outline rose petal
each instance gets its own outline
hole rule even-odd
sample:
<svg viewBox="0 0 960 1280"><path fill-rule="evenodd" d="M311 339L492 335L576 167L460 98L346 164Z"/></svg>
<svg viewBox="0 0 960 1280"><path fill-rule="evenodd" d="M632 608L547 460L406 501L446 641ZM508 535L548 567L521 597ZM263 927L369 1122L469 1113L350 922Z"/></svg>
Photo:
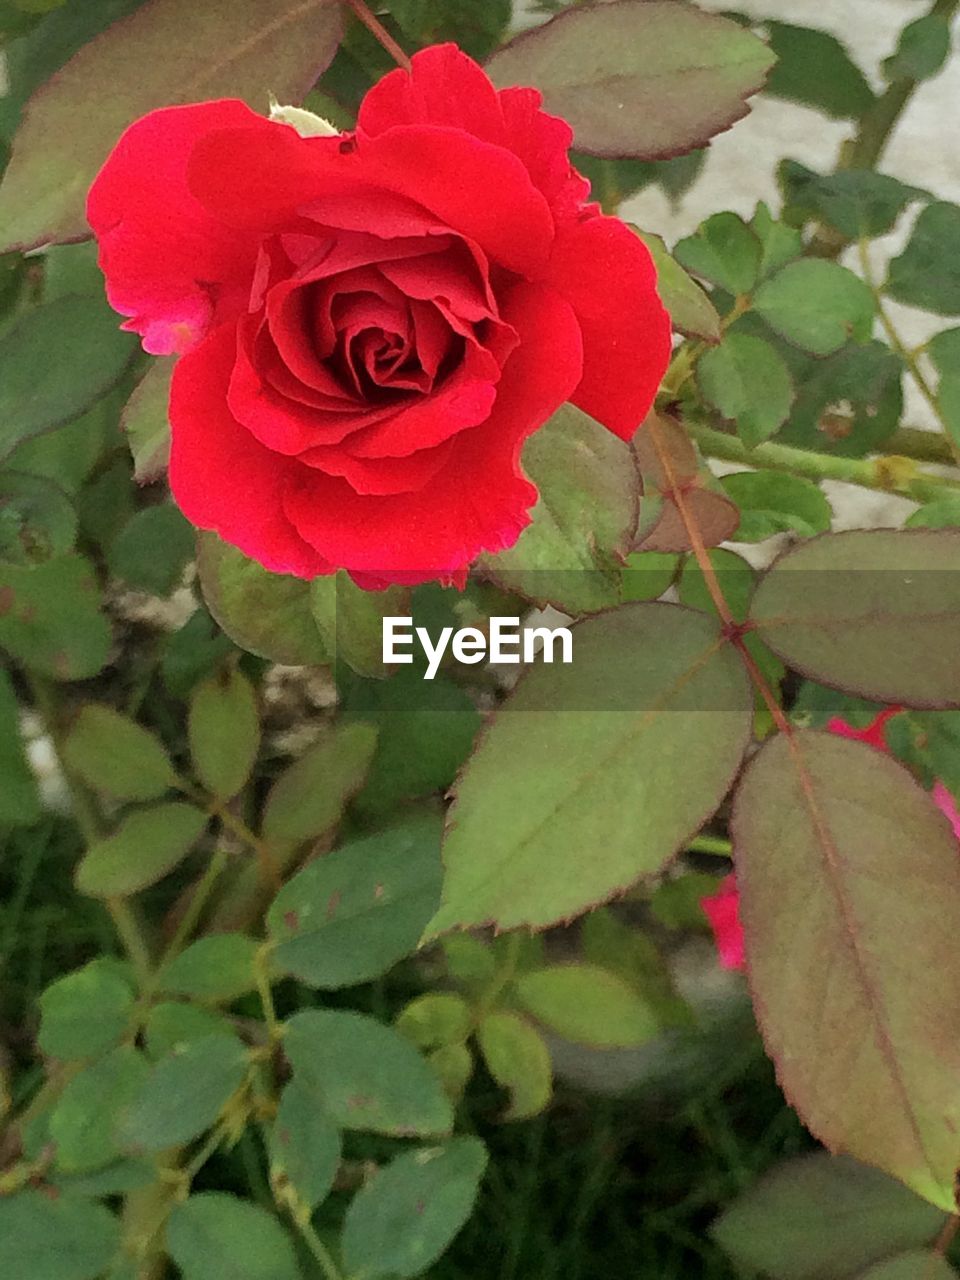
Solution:
<svg viewBox="0 0 960 1280"><path fill-rule="evenodd" d="M457 130L430 126L399 126L346 150L346 142L327 138L301 138L290 128L274 126L280 136L264 135L262 130L223 130L208 135L194 148L189 167L189 187L214 215L237 227L254 227L264 232L288 228L292 217L326 199L353 195L366 201L368 230L375 233L383 223L396 229L403 205L391 207L390 193L414 201L448 227L475 241L494 260L525 275L543 268L553 237L553 221L544 198L533 185L523 164L510 152Z"/></svg>
<svg viewBox="0 0 960 1280"><path fill-rule="evenodd" d="M329 560L382 585L385 581L422 581L454 575L484 550L497 551L512 543L529 520L528 510L536 498L536 490L522 474L518 461L524 440L564 402L580 378L582 355L579 327L570 306L554 292L539 286L519 284L504 295L503 317L516 328L522 341L505 365L492 412L486 423L458 435L447 465L418 493L380 498L358 495L346 482L301 469L296 484L285 493L286 510L299 531Z"/></svg>
<svg viewBox="0 0 960 1280"><path fill-rule="evenodd" d="M229 414L226 391L235 354L236 338L232 325L217 328L197 348L180 358L174 370L170 401L171 449L169 476L172 494L186 517L198 527L212 530L274 572L310 577L331 572L331 565L301 537L284 512L284 494L296 464L263 447Z"/></svg>
<svg viewBox="0 0 960 1280"><path fill-rule="evenodd" d="M399 69L390 72L368 91L361 104L357 119L358 132L373 137L399 125L440 125L456 128L502 146L509 145L496 90L481 67L453 43L445 43L416 52L411 59L411 72Z"/></svg>
<svg viewBox="0 0 960 1280"><path fill-rule="evenodd" d="M239 312L245 303L258 241L224 225L196 200L187 186L187 167L195 144L212 130L242 126L257 137L269 136L278 127L259 117L240 101L225 100L154 111L131 125L121 137L92 186L87 203L87 218L100 244L100 261L111 306L132 319L124 326L143 334L145 349L159 355L187 351L201 339L208 326Z"/></svg>
<svg viewBox="0 0 960 1280"><path fill-rule="evenodd" d="M590 184L570 165L569 150L573 141L573 131L565 120L541 110L542 94L534 88L516 87L500 91L499 98L511 149L525 165L534 184L545 197L558 224L580 217L590 193ZM589 212L597 212L598 206L589 206Z"/></svg>
<svg viewBox="0 0 960 1280"><path fill-rule="evenodd" d="M669 361L671 350L671 322L656 293L656 272L645 244L618 219L598 216L560 230L545 278L571 303L581 325L584 348L584 371L582 381L571 398L573 403L623 439L630 440L649 411Z"/></svg>

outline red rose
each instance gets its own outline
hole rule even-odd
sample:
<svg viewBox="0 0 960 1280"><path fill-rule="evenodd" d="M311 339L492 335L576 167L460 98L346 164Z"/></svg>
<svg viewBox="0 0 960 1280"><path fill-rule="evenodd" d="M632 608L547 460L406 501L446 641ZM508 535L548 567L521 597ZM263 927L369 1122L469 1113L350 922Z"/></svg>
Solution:
<svg viewBox="0 0 960 1280"><path fill-rule="evenodd" d="M538 494L519 465L522 443L569 399L624 439L631 437L650 406L669 357L669 322L655 292L655 272L644 245L624 224L586 203L589 186L569 164L570 128L540 110L541 95L529 88L496 91L480 68L451 44L415 54L412 74L396 69L367 94L353 134L305 138L231 100L154 111L127 129L90 190L88 209L111 302L152 353L181 353L172 384L170 482L175 499L193 524L213 530L271 570L310 577L346 567L362 585L456 578L481 551L496 551L514 543Z"/></svg>

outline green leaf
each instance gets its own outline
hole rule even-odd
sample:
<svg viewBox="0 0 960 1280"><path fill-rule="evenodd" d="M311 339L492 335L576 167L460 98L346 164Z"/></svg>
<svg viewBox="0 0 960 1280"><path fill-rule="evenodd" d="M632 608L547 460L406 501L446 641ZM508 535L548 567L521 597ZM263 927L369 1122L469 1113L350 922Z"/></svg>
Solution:
<svg viewBox="0 0 960 1280"><path fill-rule="evenodd" d="M122 401L123 389L119 384L81 416L54 430L22 441L5 461L14 469L49 478L71 496L79 497L80 488L104 454L105 446L112 447L115 441L118 408Z"/></svg>
<svg viewBox="0 0 960 1280"><path fill-rule="evenodd" d="M227 1104L244 1082L249 1064L249 1053L236 1037L212 1034L172 1051L155 1064L136 1097L128 1107L121 1128L122 1140L127 1149L136 1152L155 1152L190 1142L213 1125Z"/></svg>
<svg viewBox="0 0 960 1280"><path fill-rule="evenodd" d="M110 543L132 516L136 507L136 489L131 483L129 464L125 458L115 454L112 461L93 478L89 479L75 497L81 535L105 552L109 547Z"/></svg>
<svg viewBox="0 0 960 1280"><path fill-rule="evenodd" d="M371 1280L381 1277L405 1278L420 1275L437 1260L469 1217L487 1161L487 1152L478 1138L459 1137L442 1147L409 1151L387 1164L359 1191L347 1210L343 1232L344 1263L351 1274Z"/></svg>
<svg viewBox="0 0 960 1280"><path fill-rule="evenodd" d="M834 36L822 31L769 20L765 23L770 47L776 59L766 85L768 95L810 106L835 119L859 119L876 99L861 70L853 63L844 47Z"/></svg>
<svg viewBox="0 0 960 1280"><path fill-rule="evenodd" d="M806 538L830 530L831 508L822 490L811 481L789 474L770 471L736 473L722 477L721 484L740 510L741 520L733 540L743 542L757 542L784 531L793 531Z"/></svg>
<svg viewBox="0 0 960 1280"><path fill-rule="evenodd" d="M131 984L119 973L115 964L105 959L99 959L55 981L46 988L39 1000L41 1019L37 1045L45 1056L65 1060L83 1059L101 1054L113 1046L127 1032L134 1005L134 994Z"/></svg>
<svg viewBox="0 0 960 1280"><path fill-rule="evenodd" d="M786 664L818 682L877 701L925 707L960 705L956 660L960 639L960 531L926 531L860 530L825 535L789 550L775 562L758 587L749 615L754 630Z"/></svg>
<svg viewBox="0 0 960 1280"><path fill-rule="evenodd" d="M721 333L719 316L707 295L668 251L663 240L656 234L638 231L637 233L649 249L657 271L657 291L671 318L673 328L687 336L698 337L709 342L719 341Z"/></svg>
<svg viewBox="0 0 960 1280"><path fill-rule="evenodd" d="M361 786L371 762L376 744L376 730L360 722L334 725L281 775L268 794L263 817L263 835L269 839L299 843L327 832L337 824L349 799Z"/></svg>
<svg viewBox="0 0 960 1280"><path fill-rule="evenodd" d="M89 896L101 898L133 894L155 883L180 863L195 843L207 824L209 815L189 804L180 802L167 802L134 811L126 816L114 834L90 846L76 869L75 881L79 891Z"/></svg>
<svg viewBox="0 0 960 1280"><path fill-rule="evenodd" d="M311 1212L324 1200L332 1188L341 1159L341 1138L339 1130L312 1093L294 1078L281 1091L276 1117L269 1137L270 1169L271 1184L282 1194L285 1184L292 1186L297 1201Z"/></svg>
<svg viewBox="0 0 960 1280"><path fill-rule="evenodd" d="M407 614L410 589L402 586L393 586L381 591L368 591L357 586L346 572L315 578L310 584L310 606L315 624L326 652L332 662L342 662L360 675L381 679L386 673L383 657L383 617Z"/></svg>
<svg viewBox="0 0 960 1280"><path fill-rule="evenodd" d="M653 1038L659 1030L659 1022L652 1008L621 978L595 965L569 962L531 971L521 976L516 984L517 998L528 1013L565 1038L598 1048L635 1047Z"/></svg>
<svg viewBox="0 0 960 1280"><path fill-rule="evenodd" d="M931 12L907 24L901 31L896 53L883 62L883 72L890 82L900 79L919 81L931 78L940 71L950 52L951 35L949 18L943 14Z"/></svg>
<svg viewBox="0 0 960 1280"><path fill-rule="evenodd" d="M186 700L199 680L221 667L225 659L239 656L239 652L229 637L222 632L204 607L199 606L179 629L166 638L160 668L163 683L168 692L178 700Z"/></svg>
<svg viewBox="0 0 960 1280"><path fill-rule="evenodd" d="M453 40L474 59L481 60L487 57L496 47L511 18L512 8L511 0L487 0L479 5L473 0L390 0L389 9L404 34L415 42L415 48Z"/></svg>
<svg viewBox="0 0 960 1280"><path fill-rule="evenodd" d="M806 258L789 264L774 276L760 285L754 297L754 308L776 332L803 349L817 355L827 355L843 346L852 335L862 341L869 339L875 309L873 297L867 284L852 272L836 264L822 259Z"/></svg>
<svg viewBox="0 0 960 1280"><path fill-rule="evenodd" d="M80 239L89 234L84 214L85 197L93 179L125 127L154 108L225 97L241 97L255 109L264 109L269 90L282 100L298 100L334 56L341 32L340 7L331 3L306 6L298 0L279 0L266 23L259 0L234 0L228 11L211 13L188 0L156 0L83 46L61 71L35 94L14 143L0 198L0 225L5 226L4 246L27 248L44 242ZM168 57L170 32L176 32L179 57Z"/></svg>
<svg viewBox="0 0 960 1280"><path fill-rule="evenodd" d="M500 586L540 605L553 604L572 614L592 613L618 603L618 568L630 546L636 526L639 500L639 480L629 446L575 407L567 403L526 442L522 457L523 468L539 489L539 498L531 514L531 522L513 546L495 555L482 555L477 567Z"/></svg>
<svg viewBox="0 0 960 1280"><path fill-rule="evenodd" d="M35 89L52 76L74 52L111 22L136 8L144 0L102 0L94 7L79 0L69 0L66 4L27 31L20 39L10 42L4 50L10 92L0 99L0 135L8 140L13 137L24 104ZM17 33L18 29L9 0L5 0L2 10L3 30L11 34Z"/></svg>
<svg viewBox="0 0 960 1280"><path fill-rule="evenodd" d="M235 667L225 668L196 687L191 698L188 720L188 738L192 758L201 782L219 799L231 799L247 782L254 768L260 743L260 722L256 696L253 686Z"/></svg>
<svg viewBox="0 0 960 1280"><path fill-rule="evenodd" d="M64 759L68 768L94 790L125 800L148 800L160 797L177 782L177 776L166 750L154 735L128 717L101 703L87 703L79 712L64 743Z"/></svg>
<svg viewBox="0 0 960 1280"><path fill-rule="evenodd" d="M653 159L673 156L700 146L747 114L746 98L760 88L774 60L768 48L752 34L730 20L689 7L656 0L639 5L627 0L566 10L546 24L520 35L491 57L486 69L497 86L533 85L543 91L546 109L572 123L577 148L598 155Z"/></svg>
<svg viewBox="0 0 960 1280"><path fill-rule="evenodd" d="M938 393L937 398L941 417L948 433L956 445L960 445L960 328L951 328L934 335L927 344L927 352L939 375Z"/></svg>
<svg viewBox="0 0 960 1280"><path fill-rule="evenodd" d="M49 1122L50 1136L56 1147L56 1162L58 1169L65 1173L79 1173L101 1168L120 1157L122 1151L115 1134L125 1110L141 1090L149 1070L148 1064L139 1051L129 1045L122 1045L69 1080L54 1107Z"/></svg>
<svg viewBox="0 0 960 1280"><path fill-rule="evenodd" d="M757 337L734 332L726 335L720 345L704 353L697 364L697 379L705 399L725 418L736 423L739 436L749 447L759 444L775 433L788 417L795 392L790 372L774 347Z"/></svg>
<svg viewBox="0 0 960 1280"><path fill-rule="evenodd" d="M422 671L412 666L383 681L360 681L345 702L345 715L375 722L378 732L377 749L362 792L355 798L355 808L366 819L375 819L391 813L400 801L447 790L468 754L483 720L468 692L441 674L426 682ZM454 613L451 622L462 626ZM414 625L420 624L414 611Z"/></svg>
<svg viewBox="0 0 960 1280"><path fill-rule="evenodd" d="M445 877L443 905L427 930L430 937L456 927L494 922L503 930L525 924L540 926L570 917L663 867L720 803L740 763L752 716L752 699L742 665L723 644L716 620L675 605L630 604L575 626L573 664L533 667L496 713L460 778L444 846ZM687 762L686 783L680 791L666 782L666 771L678 758Z"/></svg>
<svg viewBox="0 0 960 1280"><path fill-rule="evenodd" d="M229 1002L255 987L255 958L259 943L255 939L231 932L198 938L163 969L158 978L157 990L165 993L190 997L200 1001L216 1003Z"/></svg>
<svg viewBox="0 0 960 1280"><path fill-rule="evenodd" d="M526 1119L540 1114L549 1103L552 1091L552 1064L548 1047L535 1027L523 1016L511 1010L498 1010L487 1015L480 1024L477 1034L479 1046L488 1070L495 1081L510 1092L510 1105L502 1118L512 1120Z"/></svg>
<svg viewBox="0 0 960 1280"><path fill-rule="evenodd" d="M80 680L96 675L106 662L111 642L110 625L100 610L96 581L89 561L74 553L31 567L0 565L0 645L18 662L29 669L58 680Z"/></svg>
<svg viewBox="0 0 960 1280"><path fill-rule="evenodd" d="M944 1219L939 1211L896 1181L874 1168L820 1151L781 1162L722 1213L710 1233L743 1272L761 1272L778 1280L831 1280L838 1275L853 1275L894 1251L924 1245L936 1237Z"/></svg>
<svg viewBox="0 0 960 1280"><path fill-rule="evenodd" d="M77 515L69 498L61 488L48 478L6 468L0 474L0 562L24 566L40 564L67 553L72 549L77 531Z"/></svg>
<svg viewBox="0 0 960 1280"><path fill-rule="evenodd" d="M902 381L904 370L901 358L881 341L871 341L863 345L851 342L834 354L818 361L798 380L798 395L789 420L780 435L781 442L840 456L860 457L874 451L888 439L899 423L903 405Z"/></svg>
<svg viewBox="0 0 960 1280"><path fill-rule="evenodd" d="M463 1041L469 1036L472 1026L472 1015L470 1007L461 996L447 992L429 992L417 997L404 1007L395 1023L396 1029L407 1039L419 1048L425 1050Z"/></svg>
<svg viewBox="0 0 960 1280"><path fill-rule="evenodd" d="M161 1001L150 1008L144 1027L144 1039L149 1058L155 1062L173 1052L180 1052L187 1044L217 1034L233 1039L233 1030L228 1020L219 1014L192 1004L170 1001Z"/></svg>
<svg viewBox="0 0 960 1280"><path fill-rule="evenodd" d="M134 477L141 484L151 483L160 477L167 465L170 445L170 432L168 408L174 361L155 358L128 400L121 416L121 423L134 463Z"/></svg>
<svg viewBox="0 0 960 1280"><path fill-rule="evenodd" d="M431 1136L449 1133L453 1120L451 1107L438 1080L422 1057L398 1032L362 1014L339 1010L307 1010L296 1014L285 1024L284 1049L296 1078L316 1096L334 1122L346 1129L366 1130L396 1136Z"/></svg>
<svg viewBox="0 0 960 1280"><path fill-rule="evenodd" d="M672 979L666 956L650 934L622 919L610 908L602 908L592 912L582 921L580 931L582 957L586 961L619 978L639 994L659 1023L664 1026L691 1025L691 1016ZM701 909L698 924L705 921ZM678 883L675 879L664 883Z"/></svg>
<svg viewBox="0 0 960 1280"><path fill-rule="evenodd" d="M83 414L116 383L133 354L136 343L132 335L120 332L116 316L100 298L65 297L24 312L14 327L0 336L0 458L6 458L20 442L63 425ZM6 194L9 182L6 178L0 191Z"/></svg>
<svg viewBox="0 0 960 1280"><path fill-rule="evenodd" d="M799 230L773 218L766 203L760 201L749 225L761 244L760 279L764 279L778 270L787 263L800 256L803 250L803 239Z"/></svg>
<svg viewBox="0 0 960 1280"><path fill-rule="evenodd" d="M447 1095L455 1102L460 1100L472 1075L474 1067L473 1055L468 1044L461 1042L439 1046L427 1054L427 1061L440 1080Z"/></svg>
<svg viewBox="0 0 960 1280"><path fill-rule="evenodd" d="M82 1196L96 1199L105 1196L124 1195L156 1181L156 1165L148 1159L121 1159L94 1171L75 1174L60 1174L53 1171L49 1176L50 1183L62 1193L71 1196ZM113 1272L110 1280L120 1280Z"/></svg>
<svg viewBox="0 0 960 1280"><path fill-rule="evenodd" d="M808 731L770 740L749 765L735 799L732 827L751 989L766 1048L777 1067L779 1083L804 1122L825 1145L886 1170L949 1214L955 1209L954 1180L960 1157L960 1110L955 1067L941 1047L960 1034L960 977L942 961L951 946L960 905L960 863L955 836L940 811L904 768L873 748L830 733ZM873 652L870 636L863 638L864 654Z"/></svg>
<svg viewBox="0 0 960 1280"><path fill-rule="evenodd" d="M960 207L946 202L933 202L922 211L914 227L912 235L904 251L890 263L885 290L895 300L941 315L960 315Z"/></svg>
<svg viewBox="0 0 960 1280"><path fill-rule="evenodd" d="M688 270L736 296L749 294L758 279L762 251L760 242L753 230L736 213L725 212L712 215L698 228L696 233L678 242L674 251L676 259Z"/></svg>
<svg viewBox="0 0 960 1280"><path fill-rule="evenodd" d="M0 667L0 826L31 826L41 818L42 810L36 779L27 761L20 726L19 706L9 674Z"/></svg>
<svg viewBox="0 0 960 1280"><path fill-rule="evenodd" d="M621 598L624 603L654 600L663 595L673 582L679 563L677 555L650 551L634 553L627 557L621 579Z"/></svg>
<svg viewBox="0 0 960 1280"><path fill-rule="evenodd" d="M185 1280L300 1280L302 1276L290 1238L275 1216L258 1206L226 1193L210 1191L192 1195L173 1209L166 1227L166 1242L169 1253Z"/></svg>
<svg viewBox="0 0 960 1280"><path fill-rule="evenodd" d="M108 562L111 572L132 587L160 596L167 596L181 584L186 566L194 557L195 535L192 527L172 503L165 502L138 510L114 538L109 549Z"/></svg>
<svg viewBox="0 0 960 1280"><path fill-rule="evenodd" d="M422 932L438 905L441 875L438 821L431 817L406 823L353 842L307 865L280 890L267 915L267 931L275 946L270 960L274 967L311 985L330 990L377 978L415 948Z"/></svg>
<svg viewBox="0 0 960 1280"><path fill-rule="evenodd" d="M956 1280L957 1273L942 1253L918 1249L881 1261L864 1274L857 1280L916 1280L921 1277L925 1280Z"/></svg>
<svg viewBox="0 0 960 1280"><path fill-rule="evenodd" d="M805 220L819 219L827 223L847 239L874 238L891 231L903 210L912 202L930 198L929 193L872 170L841 170L833 174L821 175L795 161L788 159L780 162L778 177L787 204L802 214Z"/></svg>
<svg viewBox="0 0 960 1280"><path fill-rule="evenodd" d="M203 596L212 616L231 639L243 649L276 662L292 665L326 664L328 658L310 609L310 583L296 577L273 574L212 533L200 532L198 539L198 571Z"/></svg>
<svg viewBox="0 0 960 1280"><path fill-rule="evenodd" d="M120 1244L120 1227L113 1214L100 1204L66 1196L53 1197L36 1190L28 1190L15 1195L0 1198L0 1272L6 1280L96 1280L109 1266Z"/></svg>
<svg viewBox="0 0 960 1280"><path fill-rule="evenodd" d="M905 523L904 528L926 528L931 529L960 528L960 493L953 496L947 495L924 505L911 514Z"/></svg>

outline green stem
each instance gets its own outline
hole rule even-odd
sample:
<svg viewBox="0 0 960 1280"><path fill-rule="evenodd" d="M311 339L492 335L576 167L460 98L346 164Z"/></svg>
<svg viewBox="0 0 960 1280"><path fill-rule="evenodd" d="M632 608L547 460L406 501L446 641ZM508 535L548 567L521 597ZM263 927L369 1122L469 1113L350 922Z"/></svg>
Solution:
<svg viewBox="0 0 960 1280"><path fill-rule="evenodd" d="M705 835L700 835L691 839L686 846L688 851L727 857L732 855L732 843L729 838Z"/></svg>
<svg viewBox="0 0 960 1280"><path fill-rule="evenodd" d="M926 377L916 354L908 348L902 339L888 311L883 293L873 275L868 243L864 237L857 243L862 274L873 295L879 320L892 348L900 357L921 393L943 428L946 438L950 438L948 425L945 420L937 396Z"/></svg>
<svg viewBox="0 0 960 1280"><path fill-rule="evenodd" d="M737 437L687 418L685 422L686 429L704 453L710 456L754 468L788 472L818 482L827 478L870 489L895 493L922 503L951 494L960 494L960 479L921 473L910 459L901 457L884 457L877 459L856 459L828 455L771 442L748 448Z"/></svg>
<svg viewBox="0 0 960 1280"><path fill-rule="evenodd" d="M905 77L891 82L886 90L874 100L859 119L856 136L844 145L836 170L859 170L875 168L883 153L897 123L919 84L916 79ZM821 225L807 251L817 256L836 258L851 241L833 228ZM929 12L929 16L942 17L949 21L957 10L960 0L936 0Z"/></svg>
<svg viewBox="0 0 960 1280"><path fill-rule="evenodd" d="M332 1256L317 1234L309 1221L297 1220L294 1216L294 1223L296 1227L327 1280L342 1280L341 1273Z"/></svg>
<svg viewBox="0 0 960 1280"><path fill-rule="evenodd" d="M42 720L53 743L70 797L74 815L88 847L97 842L101 834L101 820L93 799L81 782L73 776L66 762L58 694L54 683L27 671L26 677L36 709ZM105 905L118 935L142 985L148 981L152 965L146 930L132 903L125 899L112 897L105 900Z"/></svg>
<svg viewBox="0 0 960 1280"><path fill-rule="evenodd" d="M282 1028L276 1014L269 977L269 959L272 948L269 943L258 948L254 960L254 972L259 996L269 1037L272 1044L276 1044L282 1036Z"/></svg>
<svg viewBox="0 0 960 1280"><path fill-rule="evenodd" d="M152 960L149 948L146 942L142 925L133 906L127 899L115 897L105 899L105 904L117 933L136 972L139 988L144 989L150 984L152 973Z"/></svg>

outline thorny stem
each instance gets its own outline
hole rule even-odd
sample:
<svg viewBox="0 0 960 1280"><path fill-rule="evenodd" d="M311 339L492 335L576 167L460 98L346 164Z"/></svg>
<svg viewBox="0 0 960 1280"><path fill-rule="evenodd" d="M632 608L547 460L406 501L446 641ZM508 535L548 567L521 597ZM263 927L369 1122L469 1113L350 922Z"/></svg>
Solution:
<svg viewBox="0 0 960 1280"><path fill-rule="evenodd" d="M229 830L256 853L261 878L264 884L278 891L281 886L281 879L273 851L268 843L254 833L245 822L234 813L226 802L221 802L195 787L184 779L179 779L177 785L179 789L207 811L211 817L217 818L223 827Z"/></svg>
<svg viewBox="0 0 960 1280"><path fill-rule="evenodd" d="M724 596L697 522L689 508L673 467L669 454L664 445L657 418L654 414L649 420L648 429L669 490L669 496L676 506L683 522L693 552L712 600L725 627L734 627L734 620Z"/></svg>
<svg viewBox="0 0 960 1280"><path fill-rule="evenodd" d="M754 468L788 472L817 482L828 479L901 495L919 502L929 502L952 494L960 497L960 480L954 476L938 476L921 471L909 456L889 455L875 459L859 459L829 455L768 441L749 449L737 437L686 416L684 426L703 452L709 456Z"/></svg>
<svg viewBox="0 0 960 1280"><path fill-rule="evenodd" d="M348 6L358 19L371 33L396 62L402 68L409 73L412 69L412 64L408 56L368 7L364 0L344 0Z"/></svg>
<svg viewBox="0 0 960 1280"><path fill-rule="evenodd" d="M653 444L670 490L670 497L677 507L695 557L714 605L731 642L737 650L754 684L764 701L778 729L791 739L792 731L780 705L749 651L727 603L695 517L677 480L668 451L664 446L657 418L654 414L648 424Z"/></svg>
<svg viewBox="0 0 960 1280"><path fill-rule="evenodd" d="M920 83L915 78L903 77L892 81L885 91L874 100L860 118L856 136L844 145L837 166L837 170L858 170L875 168L904 110ZM850 241L831 227L820 227L809 248L811 252L820 257L837 258ZM929 11L930 16L950 19L960 6L960 0L936 0Z"/></svg>
<svg viewBox="0 0 960 1280"><path fill-rule="evenodd" d="M943 428L946 438L952 440L948 426L944 419L938 398L921 367L916 353L907 348L890 316L883 293L873 274L869 253L868 241L862 237L857 244L862 275L873 295L879 319L893 350L899 355L920 391Z"/></svg>

